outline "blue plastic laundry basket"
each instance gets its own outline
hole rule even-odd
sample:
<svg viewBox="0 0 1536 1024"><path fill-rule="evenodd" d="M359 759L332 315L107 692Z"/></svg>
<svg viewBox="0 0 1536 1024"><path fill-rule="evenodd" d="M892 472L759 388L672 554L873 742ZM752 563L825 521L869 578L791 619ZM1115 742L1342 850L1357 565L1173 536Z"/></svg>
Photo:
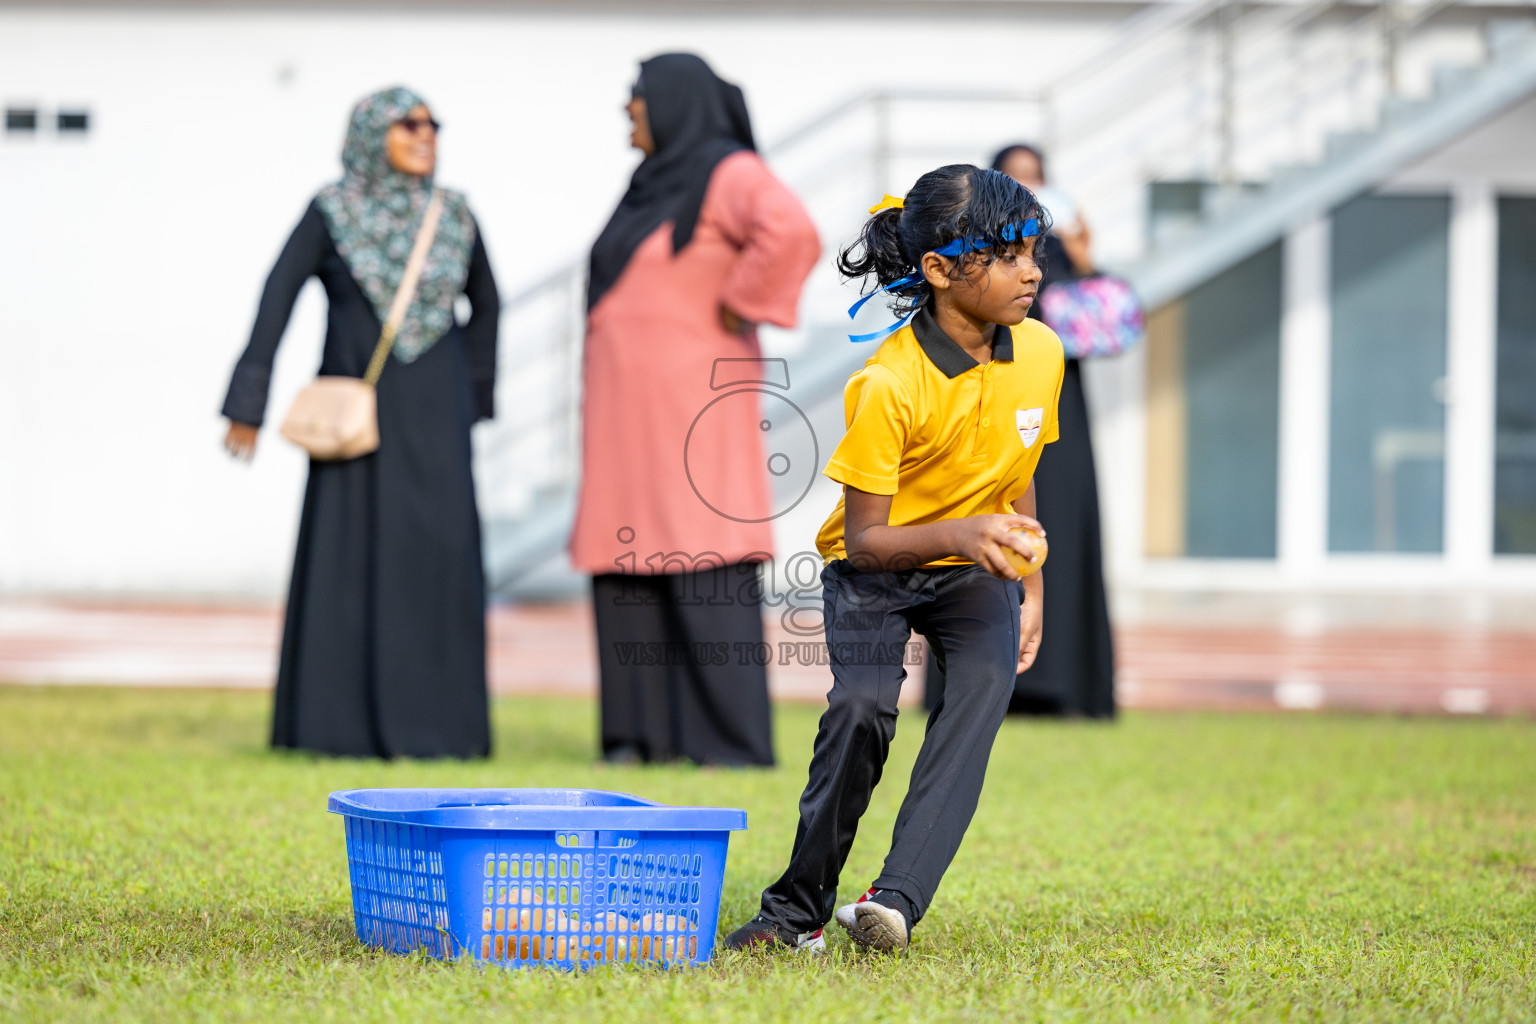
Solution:
<svg viewBox="0 0 1536 1024"><path fill-rule="evenodd" d="M576 968L617 961L704 964L712 957L730 831L746 829L746 813L740 809L671 807L622 793L568 789L374 789L333 792L327 809L344 816L356 929L361 942L401 954L419 950L443 959L465 956L513 967L541 965Z"/></svg>

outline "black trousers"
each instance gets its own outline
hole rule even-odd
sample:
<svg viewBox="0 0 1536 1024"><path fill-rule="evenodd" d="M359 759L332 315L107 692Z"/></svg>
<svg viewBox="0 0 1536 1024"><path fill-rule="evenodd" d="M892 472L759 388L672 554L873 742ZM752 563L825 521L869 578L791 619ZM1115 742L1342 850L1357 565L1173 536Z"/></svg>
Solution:
<svg viewBox="0 0 1536 1024"><path fill-rule="evenodd" d="M911 901L916 918L922 918L959 846L977 806L993 741L1007 711L1017 665L1022 584L995 578L976 565L862 574L840 559L823 569L825 617L833 684L814 746L808 782L799 803L800 821L787 870L762 896L762 915L790 931L810 931L825 925L836 907L838 882L860 820L881 777L898 716L897 701L906 672L901 658L912 631L925 635L947 670L949 683L940 705L929 715L925 737L893 833L891 847L875 887L900 891Z"/></svg>
<svg viewBox="0 0 1536 1024"><path fill-rule="evenodd" d="M629 746L646 761L690 760L700 764L773 766L774 762L766 668L760 653L764 640L757 564L741 563L708 570L662 575L612 574L593 576L593 596L600 676L601 741L604 754Z"/></svg>

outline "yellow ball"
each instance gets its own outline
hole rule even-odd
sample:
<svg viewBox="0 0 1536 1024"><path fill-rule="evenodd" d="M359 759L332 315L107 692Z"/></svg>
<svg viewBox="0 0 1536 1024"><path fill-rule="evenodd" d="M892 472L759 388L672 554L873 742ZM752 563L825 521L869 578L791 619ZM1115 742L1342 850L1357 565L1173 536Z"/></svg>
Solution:
<svg viewBox="0 0 1536 1024"><path fill-rule="evenodd" d="M1022 576L1028 576L1039 570L1046 560L1048 549L1046 538L1042 535L1026 528L1020 527L1009 532L1018 535L1032 551L1033 560L1027 560L1011 547L1003 546L1002 550L1009 564Z"/></svg>

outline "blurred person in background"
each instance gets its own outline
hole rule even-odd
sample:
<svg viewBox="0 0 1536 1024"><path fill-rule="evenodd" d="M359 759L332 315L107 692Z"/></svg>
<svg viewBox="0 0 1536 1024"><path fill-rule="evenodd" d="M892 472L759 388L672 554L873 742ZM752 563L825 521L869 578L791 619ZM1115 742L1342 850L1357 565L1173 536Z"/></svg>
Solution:
<svg viewBox="0 0 1536 1024"><path fill-rule="evenodd" d="M1037 517L1050 534L1050 555L1044 573L1050 578L1050 611L1044 618L1040 648L1033 666L1017 677L1011 713L1106 718L1115 715L1113 646L1103 571L1101 528L1094 462L1080 360L1068 358L1059 401L1060 441L1045 450L1035 474L1039 489ZM1053 227L1045 241L1043 275L1038 291L1042 297L1054 283L1094 274L1090 229L1067 194L1047 184L1044 153L1028 144L1013 144L996 153L991 166L1033 191L1052 215ZM927 663L924 705L932 710L943 691L944 679L931 654ZM1028 312L1030 318L1041 319L1042 302L1036 301Z"/></svg>
<svg viewBox="0 0 1536 1024"><path fill-rule="evenodd" d="M272 734L273 746L363 757L484 757L490 749L486 675L485 601L479 520L471 468L470 425L492 415L499 299L483 240L463 195L445 190L445 204L419 282L377 385L378 450L348 461L311 461L284 626ZM410 90L394 87L363 99L353 111L342 155L343 177L318 193L284 247L266 283L249 343L236 365L222 412L230 420L225 447L236 458L251 459L264 415L273 360L299 291L310 277L321 279L330 307L320 374L361 378L373 354L433 190L438 126L425 102ZM457 323L455 303L465 295L473 311L464 324Z"/></svg>
<svg viewBox="0 0 1536 1024"><path fill-rule="evenodd" d="M771 553L771 490L762 437L769 424L752 400L714 406L707 430L692 431L696 419L716 400L717 360L758 360L757 322L793 327L801 288L821 250L814 226L801 204L757 156L744 95L693 54L665 54L643 62L628 105L632 145L645 155L591 252L584 376L582 484L571 546L573 564L592 575L601 687L600 739L603 758L615 762L685 759L710 765L774 764L766 668L753 656L764 643L757 568ZM704 498L729 495L733 516L717 512Z"/></svg>

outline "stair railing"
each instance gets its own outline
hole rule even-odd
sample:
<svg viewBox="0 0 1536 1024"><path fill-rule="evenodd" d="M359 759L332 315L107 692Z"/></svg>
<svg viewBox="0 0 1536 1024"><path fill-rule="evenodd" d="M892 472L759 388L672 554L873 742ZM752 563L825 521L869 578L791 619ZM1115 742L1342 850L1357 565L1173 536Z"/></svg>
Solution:
<svg viewBox="0 0 1536 1024"><path fill-rule="evenodd" d="M764 153L808 205L830 246L857 224L858 205L939 160L978 160L992 143L973 128L957 136L950 122L975 109L1011 110L1018 137L1043 139L1058 175L1095 216L1095 226L1130 224L1137 243L1145 237L1143 189L1148 181L1178 177L1227 182L1260 179L1288 157L1314 157L1326 133L1371 127L1384 97L1397 86L1397 62L1407 36L1457 0L1434 0L1412 5L1386 0L1365 5L1329 0L1278 7L1249 7L1232 0L1193 0L1154 6L1128 20L1112 41L1051 87L1032 90L885 89L862 91L826 108L764 148ZM579 410L586 267L578 260L509 298L503 308L501 420L480 430L477 459L484 518L509 522L567 515L579 464ZM865 353L850 346L846 358L816 358L810 372L840 381Z"/></svg>

